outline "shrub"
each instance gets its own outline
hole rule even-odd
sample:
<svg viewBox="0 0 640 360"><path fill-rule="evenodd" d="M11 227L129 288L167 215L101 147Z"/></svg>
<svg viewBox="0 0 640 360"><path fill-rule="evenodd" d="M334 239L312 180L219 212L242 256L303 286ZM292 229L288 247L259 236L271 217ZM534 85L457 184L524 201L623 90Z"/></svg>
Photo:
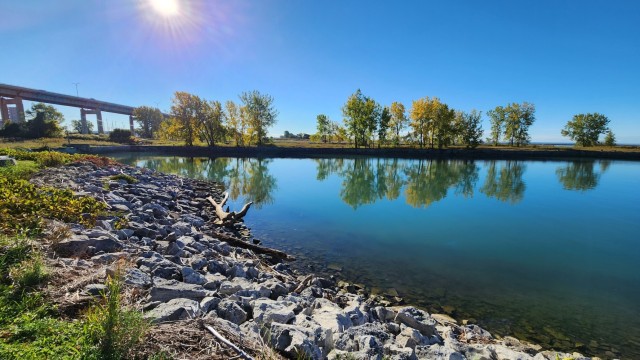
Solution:
<svg viewBox="0 0 640 360"><path fill-rule="evenodd" d="M47 187L39 187L24 180L17 180L0 177L0 232L15 234L27 229L31 233L39 233L43 226L43 219L55 219L67 222L74 222L89 225L93 225L99 213L106 209L106 205L91 197L76 197L71 190L63 190Z"/></svg>
<svg viewBox="0 0 640 360"><path fill-rule="evenodd" d="M130 143L134 142L132 133L130 130L120 129L114 129L109 135L109 140L113 142L122 143Z"/></svg>

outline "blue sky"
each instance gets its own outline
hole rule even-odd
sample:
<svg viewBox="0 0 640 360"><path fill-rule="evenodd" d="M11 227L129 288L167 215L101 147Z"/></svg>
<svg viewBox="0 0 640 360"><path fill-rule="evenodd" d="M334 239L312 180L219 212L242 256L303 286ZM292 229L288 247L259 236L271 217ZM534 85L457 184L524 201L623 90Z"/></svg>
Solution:
<svg viewBox="0 0 640 360"><path fill-rule="evenodd" d="M149 0L71 1L22 0L0 2L0 32L3 54L0 58L0 82L75 95L77 81L79 95L133 106L150 105L169 111L173 91L187 91L211 100L237 100L239 92L255 89L273 96L279 113L278 122L269 132L276 137L285 131L314 133L316 114L325 113L335 121L342 121L341 106L357 88L383 105L399 100L409 108L412 101L425 96L436 96L456 109L486 111L498 105L526 101L536 104L537 121L531 128L532 141L565 141L559 131L575 113L599 112L608 116L619 143L640 143L640 1L400 1L188 0L178 1L178 15L164 17L154 10ZM126 117L104 113L107 127L127 127ZM67 119L79 119L78 109L61 108ZM485 116L484 129L490 129Z"/></svg>

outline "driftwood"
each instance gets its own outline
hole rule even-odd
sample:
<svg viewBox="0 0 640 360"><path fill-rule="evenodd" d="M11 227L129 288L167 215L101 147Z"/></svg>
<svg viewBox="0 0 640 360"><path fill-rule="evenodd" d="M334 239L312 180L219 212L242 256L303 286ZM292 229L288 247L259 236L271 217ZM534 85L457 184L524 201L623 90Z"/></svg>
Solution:
<svg viewBox="0 0 640 360"><path fill-rule="evenodd" d="M229 197L229 193L225 192L222 201L218 203L210 196L206 198L215 208L215 213L218 219L216 222L219 225L223 225L228 226L242 219L246 214L253 202L246 203L242 208L240 212L229 212L227 207L226 212L223 208Z"/></svg>
<svg viewBox="0 0 640 360"><path fill-rule="evenodd" d="M217 339L221 341L225 344L230 347L237 353L238 353L239 357L244 359L247 360L254 360L254 358L252 357L244 351L234 344L225 338L218 332L215 329L208 325L205 325L205 328L214 335Z"/></svg>
<svg viewBox="0 0 640 360"><path fill-rule="evenodd" d="M257 253L270 255L280 259L292 261L296 258L284 252L278 250L265 247L250 243L223 233L215 233L214 236L220 240L225 241L233 246L240 247L251 250Z"/></svg>

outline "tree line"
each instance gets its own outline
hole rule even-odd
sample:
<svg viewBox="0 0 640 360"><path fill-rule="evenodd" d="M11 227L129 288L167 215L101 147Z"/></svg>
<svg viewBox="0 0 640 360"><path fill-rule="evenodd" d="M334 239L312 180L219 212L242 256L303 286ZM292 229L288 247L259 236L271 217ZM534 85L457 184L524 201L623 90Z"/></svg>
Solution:
<svg viewBox="0 0 640 360"><path fill-rule="evenodd" d="M368 147L407 144L440 149L454 145L474 148L483 143L482 112L474 109L468 112L454 109L436 97L426 97L414 100L408 112L401 102L393 102L388 106L381 105L358 90L349 97L342 108L344 126L329 119L324 113L317 116L317 133L311 136L311 141L334 142L350 141L355 147ZM529 130L536 120L534 103L523 102L498 106L486 112L491 125L490 134L486 141L496 146L501 142L514 146L527 145L531 140ZM603 114L577 114L569 121L561 132L562 136L569 137L580 146L593 146L601 143L598 138L605 133L604 145L615 146L615 136L608 127L609 120ZM409 129L404 136L400 136L405 129Z"/></svg>
<svg viewBox="0 0 640 360"><path fill-rule="evenodd" d="M316 115L317 133L310 136L310 141L325 142L350 142L356 147L395 146L406 144L440 149L454 145L474 148L483 143L482 112L474 109L468 112L454 109L436 97L426 97L414 100L408 110L398 101L386 106L378 103L359 89L350 96L342 107L343 124L333 121L324 114ZM212 147L221 142L232 142L237 146L261 145L268 141L267 130L277 122L278 112L273 106L274 98L255 90L240 93L239 102L210 100L185 92L174 92L170 113L167 118L158 108L143 106L134 109L134 118L138 125L136 133L143 138L159 138L182 141L188 146L192 146L197 139ZM486 112L491 126L486 142L495 145L504 143L514 146L527 145L531 139L529 130L536 120L534 103L523 102L498 106ZM61 137L64 129L61 125L65 118L53 106L35 102L22 121L5 124L0 131L0 136L29 138L50 137ZM561 131L561 135L570 138L579 146L615 145L615 136L608 126L610 121L605 115L597 113L575 114ZM73 120L67 130L81 132L82 125L79 120ZM295 135L285 132L285 138L307 139L306 133ZM88 120L87 125L92 130L94 124Z"/></svg>
<svg viewBox="0 0 640 360"><path fill-rule="evenodd" d="M153 109L143 108L136 109L135 116L144 131L142 136L157 137L172 140L181 140L188 146L193 146L196 139L204 142L209 146L214 146L218 143L229 141L234 141L236 146L253 145L261 145L268 141L266 130L277 122L278 111L272 106L274 101L272 96L255 91L244 92L239 95L240 103L229 100L223 104L217 100L208 100L186 92L176 92L173 96L169 119L165 119Z"/></svg>

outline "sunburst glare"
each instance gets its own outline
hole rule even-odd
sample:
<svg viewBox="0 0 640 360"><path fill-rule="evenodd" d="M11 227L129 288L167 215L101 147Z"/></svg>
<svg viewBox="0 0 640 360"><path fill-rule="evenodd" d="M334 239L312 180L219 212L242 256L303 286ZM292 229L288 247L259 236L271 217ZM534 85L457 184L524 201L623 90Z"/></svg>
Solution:
<svg viewBox="0 0 640 360"><path fill-rule="evenodd" d="M178 15L180 9L177 0L148 0L150 4L152 9L158 14L167 17L175 16Z"/></svg>

